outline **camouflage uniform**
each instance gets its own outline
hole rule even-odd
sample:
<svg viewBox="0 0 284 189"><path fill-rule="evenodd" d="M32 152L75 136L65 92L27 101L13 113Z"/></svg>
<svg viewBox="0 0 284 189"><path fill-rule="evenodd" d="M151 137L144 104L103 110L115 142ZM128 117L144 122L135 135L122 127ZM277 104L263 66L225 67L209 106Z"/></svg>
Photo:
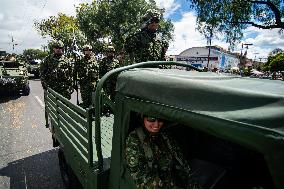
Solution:
<svg viewBox="0 0 284 189"><path fill-rule="evenodd" d="M127 139L126 144L126 160L128 169L135 182L137 188L142 189L176 189L181 188L200 189L201 187L192 177L189 166L182 154L177 144L174 140L163 133L152 135L143 128L139 127L131 133Z"/></svg>
<svg viewBox="0 0 284 189"><path fill-rule="evenodd" d="M148 61L156 61L161 60L159 61L165 60L165 55L168 44L166 41L162 41L162 39L158 39L156 31L151 31L148 29L148 25L151 24L153 18L154 19L158 22L159 22L159 16L157 13L149 12L143 17L143 24L141 29L136 33L132 36L130 37L126 40L125 49L127 53L131 63L136 63Z"/></svg>
<svg viewBox="0 0 284 189"><path fill-rule="evenodd" d="M71 95L73 91L73 81L72 76L73 70L72 66L66 57L63 55L49 54L40 65L41 79L42 85L45 90L48 86L63 96L68 99L71 99ZM61 44L56 43L52 45L60 45L61 47Z"/></svg>
<svg viewBox="0 0 284 189"><path fill-rule="evenodd" d="M99 66L97 62L95 57L93 55L89 56L85 56L79 61L75 63L77 64L75 68L80 86L81 97L83 102L82 104L83 108L88 108L92 103L92 92L95 90L96 84L99 78Z"/></svg>
<svg viewBox="0 0 284 189"><path fill-rule="evenodd" d="M105 57L104 57L100 63L99 67L99 74L100 78L101 78L108 72L116 68L120 67L119 61L113 57L107 56ZM105 85L104 89L107 95L110 95L111 99L113 99L115 94L116 77L114 76L106 83L106 87ZM108 47L109 49L114 51L114 48L112 47Z"/></svg>
<svg viewBox="0 0 284 189"><path fill-rule="evenodd" d="M83 108L87 108L91 106L92 104L92 92L95 90L96 84L99 78L99 66L95 57L91 54L88 56L86 55L80 60L75 63L74 72L75 76L74 78L79 82L81 95L82 101L83 101L82 106ZM87 50L91 51L92 47L89 45L84 45L83 47L83 51Z"/></svg>

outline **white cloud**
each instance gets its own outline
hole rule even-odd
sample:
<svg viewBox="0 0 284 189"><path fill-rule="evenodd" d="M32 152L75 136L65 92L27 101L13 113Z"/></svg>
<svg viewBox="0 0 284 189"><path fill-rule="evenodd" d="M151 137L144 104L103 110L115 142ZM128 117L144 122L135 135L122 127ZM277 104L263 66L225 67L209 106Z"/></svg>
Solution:
<svg viewBox="0 0 284 189"><path fill-rule="evenodd" d="M253 59L256 58L256 59L261 58L266 58L271 51L276 48L282 48L283 50L284 44L284 36L282 33L281 36L278 32L279 29L274 29L268 30L260 29L253 27L249 27L245 32L245 37L243 41L241 42L244 43L252 44L254 45L250 45L247 52L248 52L248 57ZM239 49L241 48L241 44L239 44Z"/></svg>
<svg viewBox="0 0 284 189"><path fill-rule="evenodd" d="M169 18L170 15L178 9L179 9L181 5L175 2L175 0L155 0L157 4L158 7L163 8L166 10L165 15L163 15L167 18Z"/></svg>
<svg viewBox="0 0 284 189"><path fill-rule="evenodd" d="M32 48L40 48L42 44L46 44L46 39L42 39L33 26L35 20L41 20L53 15L57 15L60 12L70 15L75 15L75 6L79 5L79 3L85 2L89 3L93 0L13 0L1 2L0 25L0 48L12 53L12 48L11 37L14 37L15 42L19 44L15 49L15 53L21 53L23 49ZM174 36L174 41L170 45L167 54L178 54L187 48L207 45L206 39L197 31L195 30L196 26L196 18L192 12L183 12L180 20L173 23L175 27ZM276 48L284 48L284 35L279 35L277 29L271 30L261 30L254 27L250 27L244 33L245 37L242 43L252 43L253 45L248 48L248 55L250 58L259 57L267 57L269 52ZM156 0L157 4L160 8L166 8L165 17L170 18L174 12L181 11L181 5L179 0ZM211 45L218 45L226 49L229 44L214 39ZM237 52L240 52L241 47L240 43L237 48Z"/></svg>
<svg viewBox="0 0 284 189"><path fill-rule="evenodd" d="M239 53L241 52L241 43L251 43L254 45L249 46L248 52L247 56L252 59L257 58L266 58L271 51L276 48L284 48L284 34L280 35L279 36L278 29L268 30L264 30L258 29L254 27L250 27L244 31L244 38L240 44L236 48ZM174 40L170 45L167 54L178 54L184 50L191 47L202 46L206 46L208 42L204 38L199 32L195 30L196 26L196 17L193 13L189 12L184 12L182 15L182 19L178 21L173 23L175 27L174 36L175 36ZM162 8L166 8L166 15L171 15L175 11L174 7L180 7L180 5L173 0L165 0L167 1L160 0L156 0L157 4ZM212 41L212 45L217 45L227 49L229 45L220 39L221 40L213 39Z"/></svg>
<svg viewBox="0 0 284 189"><path fill-rule="evenodd" d="M188 48L194 47L205 46L207 45L207 41L204 37L204 36L199 33L196 29L196 18L192 12L187 12L182 15L182 19L180 21L174 22L173 23L175 28L174 35L174 40L170 45L167 54L171 55L178 54L187 49ZM228 45L223 42L219 41L213 39L211 44L220 46L224 48L228 48Z"/></svg>
<svg viewBox="0 0 284 189"><path fill-rule="evenodd" d="M280 35L277 29L271 30L262 30L252 27L251 27L244 31L245 37L240 44L238 44L236 52L241 52L241 43L250 43L254 45L249 46L247 52L247 57L253 59L266 58L271 51L276 48L282 48L283 50L284 44L284 34ZM207 42L205 38L197 31L194 29L196 28L195 21L196 17L191 13L185 13L180 21L174 23L175 29L174 33L175 37L174 42L171 43L167 54L178 54L184 50L191 47L202 46L206 46ZM223 41L212 39L212 45L217 45L227 49L229 45ZM243 49L244 54L245 49Z"/></svg>
<svg viewBox="0 0 284 189"><path fill-rule="evenodd" d="M0 48L9 52L21 53L24 49L31 48L40 48L42 44L46 44L46 40L41 37L34 28L33 24L36 20L39 21L48 18L49 16L56 15L60 12L70 15L75 15L75 6L79 6L79 3L86 2L91 2L92 0L33 0L8 0L10 1L1 2L0 25ZM11 39L12 35L17 45L14 51L12 49L12 44Z"/></svg>
<svg viewBox="0 0 284 189"><path fill-rule="evenodd" d="M2 22L4 18L4 16L1 12L0 14L0 21Z"/></svg>

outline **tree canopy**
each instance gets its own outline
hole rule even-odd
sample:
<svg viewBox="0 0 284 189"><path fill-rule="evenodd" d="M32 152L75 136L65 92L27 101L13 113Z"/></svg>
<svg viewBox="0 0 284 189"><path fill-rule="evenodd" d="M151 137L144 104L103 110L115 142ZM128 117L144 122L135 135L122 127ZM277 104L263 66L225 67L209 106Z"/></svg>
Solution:
<svg viewBox="0 0 284 189"><path fill-rule="evenodd" d="M39 49L26 49L23 51L23 55L27 61L29 61L35 59L42 59L47 56L47 52L45 52Z"/></svg>
<svg viewBox="0 0 284 189"><path fill-rule="evenodd" d="M135 32L142 26L140 21L143 15L150 9L154 9L158 10L155 1L135 0L130 1L124 0L120 0L112 1L104 0L102 1L94 1L91 5L87 4L81 4L77 9L77 17L79 26L89 41L91 41L97 45L98 49L103 48L104 43L111 43L115 46L118 51L122 51L124 47L125 39L131 34ZM172 39L173 25L170 21L166 20L162 17L159 31L166 40L168 41ZM161 14L163 14L164 10L160 10ZM105 42L102 40L106 40Z"/></svg>
<svg viewBox="0 0 284 189"><path fill-rule="evenodd" d="M248 26L252 26L263 29L268 29L279 28L282 32L284 28L284 23L283 19L284 15L284 0L190 0L191 4L191 8L195 10L197 14L197 20L198 30L207 37L211 37L210 34L217 36L220 34L225 34L226 38L226 42L230 43L232 45L240 41L243 36L243 30L247 28Z"/></svg>
<svg viewBox="0 0 284 189"><path fill-rule="evenodd" d="M92 45L94 50L101 53L106 44L113 44L118 52L123 51L126 38L138 30L141 26L141 17L150 9L160 10L161 16L159 32L164 40L168 42L172 39L173 25L169 20L165 20L163 17L164 10L158 9L158 8L154 0L131 0L133 1L121 0L112 1L106 0L101 0L99 1L94 1L90 4L86 3L80 4L76 9L76 17L70 16L60 13L56 16L52 16L39 22L35 22L35 27L40 33L44 37L48 36L56 40L61 39L66 46L71 46L73 37L76 36L78 44L88 43Z"/></svg>
<svg viewBox="0 0 284 189"><path fill-rule="evenodd" d="M275 71L284 71L284 53L279 53L273 56L269 57L268 56L268 60L265 66L266 66L266 70Z"/></svg>
<svg viewBox="0 0 284 189"><path fill-rule="evenodd" d="M264 66L264 70L277 71L284 71L284 51L282 49L278 48L275 49L269 53L268 59L265 65Z"/></svg>
<svg viewBox="0 0 284 189"><path fill-rule="evenodd" d="M76 17L67 15L59 12L58 16L50 16L49 18L39 21L35 22L35 27L40 34L44 37L49 37L52 39L57 40L61 40L64 44L65 46L70 47L73 42L74 35L78 38L82 38L82 35L79 28Z"/></svg>
<svg viewBox="0 0 284 189"><path fill-rule="evenodd" d="M274 56L269 65L270 66L270 70L273 71L284 71L284 53L280 53L278 54L275 56Z"/></svg>
<svg viewBox="0 0 284 189"><path fill-rule="evenodd" d="M269 53L269 56L273 56L279 54L280 53L284 53L284 49L283 51L281 48L277 48L273 50Z"/></svg>

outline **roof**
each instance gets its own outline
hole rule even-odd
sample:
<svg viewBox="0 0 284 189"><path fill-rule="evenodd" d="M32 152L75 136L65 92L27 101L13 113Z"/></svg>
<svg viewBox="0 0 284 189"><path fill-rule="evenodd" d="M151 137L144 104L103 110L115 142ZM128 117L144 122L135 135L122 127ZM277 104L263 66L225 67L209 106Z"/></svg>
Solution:
<svg viewBox="0 0 284 189"><path fill-rule="evenodd" d="M259 79L245 78L235 76L206 72L202 72L178 70L168 70L144 68L145 69L135 69L123 72L119 75L117 85L117 90L124 95L135 97L171 106L193 112L213 117L220 119L236 121L241 123L274 130L284 136L284 82L280 81Z"/></svg>
<svg viewBox="0 0 284 189"><path fill-rule="evenodd" d="M284 187L283 177L284 169L283 163L284 155L283 149L284 145L284 82L280 81L248 78L207 72L196 72L180 70L173 70L151 69L143 68L145 69L134 69L122 72L118 77L117 88L119 94L133 98L117 98L124 99L129 103L124 107L137 112L147 113L179 123L229 141L262 154L266 161L275 185L279 189Z"/></svg>

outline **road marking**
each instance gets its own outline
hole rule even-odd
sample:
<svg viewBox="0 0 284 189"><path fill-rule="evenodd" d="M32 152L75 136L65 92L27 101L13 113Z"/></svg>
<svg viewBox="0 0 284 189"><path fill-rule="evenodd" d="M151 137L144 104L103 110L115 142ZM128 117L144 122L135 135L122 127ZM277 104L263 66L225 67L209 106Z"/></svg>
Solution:
<svg viewBox="0 0 284 189"><path fill-rule="evenodd" d="M26 174L24 170L23 169L24 173L24 176L25 188L28 189L27 184Z"/></svg>
<svg viewBox="0 0 284 189"><path fill-rule="evenodd" d="M42 107L44 107L44 103L42 102L38 96L35 96L36 99Z"/></svg>

